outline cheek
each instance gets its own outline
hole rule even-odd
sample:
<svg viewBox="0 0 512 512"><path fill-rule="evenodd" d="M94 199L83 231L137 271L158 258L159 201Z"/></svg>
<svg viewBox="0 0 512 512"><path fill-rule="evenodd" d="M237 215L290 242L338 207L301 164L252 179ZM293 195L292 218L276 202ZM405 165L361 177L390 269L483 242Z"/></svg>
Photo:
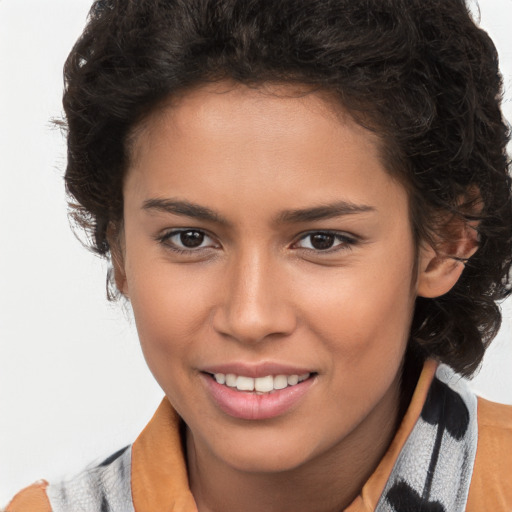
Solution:
<svg viewBox="0 0 512 512"><path fill-rule="evenodd" d="M368 287L351 286L345 280L342 292L335 282L320 293L315 294L308 312L308 324L317 343L316 350L323 354L322 360L326 362L324 377L331 394L330 400L335 404L351 404L349 408L340 407L338 412L334 414L339 422L350 420L356 425L369 410L376 406L391 389L396 389L399 374L409 335L409 328L413 310L414 301L411 290L411 281L408 275L406 279L392 279L368 280ZM359 284L365 280L357 280Z"/></svg>
<svg viewBox="0 0 512 512"><path fill-rule="evenodd" d="M413 255L406 251L406 255L398 256L393 265L378 259L363 267L340 269L337 275L323 281L321 286L309 286L310 293L302 295L307 306L302 310L307 324L335 356L333 360L340 361L348 368L352 365L367 362L371 359L384 364L401 359L408 339L414 304L413 275Z"/></svg>
<svg viewBox="0 0 512 512"><path fill-rule="evenodd" d="M159 368L165 369L171 365L176 367L179 361L186 360L187 354L193 350L198 340L204 337L210 311L208 305L211 286L205 272L186 270L183 266L177 272L167 263L156 260L132 266L127 274L130 293L130 299L142 348L148 364L159 381L157 374Z"/></svg>

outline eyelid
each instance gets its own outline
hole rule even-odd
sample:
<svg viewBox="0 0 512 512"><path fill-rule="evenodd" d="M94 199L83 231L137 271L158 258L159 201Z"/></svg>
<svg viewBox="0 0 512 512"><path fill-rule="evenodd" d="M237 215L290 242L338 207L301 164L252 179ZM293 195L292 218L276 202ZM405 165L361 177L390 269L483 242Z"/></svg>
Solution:
<svg viewBox="0 0 512 512"><path fill-rule="evenodd" d="M327 254L344 250L348 250L360 241L355 235L340 231L325 229L326 230L318 229L300 233L290 247L294 249L312 252L318 254ZM170 250L181 253L186 253L190 254L214 248L220 248L221 246L214 235L210 234L207 230L198 228L182 227L184 228L175 228L169 229L160 234L155 237L156 241L160 243ZM172 238L188 231L198 232L204 235L205 239L212 240L206 247L202 245L204 242L199 247L193 248L182 247L171 240ZM300 242L315 234L332 235L337 241L333 247L325 249L319 249L303 247L298 246Z"/></svg>
<svg viewBox="0 0 512 512"><path fill-rule="evenodd" d="M169 229L158 235L157 234L156 240L167 248L176 252L183 253L194 253L213 248L217 248L221 246L216 240L214 236L210 234L207 230L196 228L184 227L186 228L175 228ZM206 246L201 246L194 248L188 248L184 246L182 247L174 243L171 239L176 236L188 231L197 232L203 234L206 239L210 239L213 243L209 244Z"/></svg>
<svg viewBox="0 0 512 512"><path fill-rule="evenodd" d="M320 254L327 254L340 251L349 250L360 241L357 236L348 233L334 230L323 230L319 229L305 232L300 234L292 245L291 247L299 250L308 251ZM320 249L301 247L296 247L300 242L315 234L333 235L340 243L336 243L333 247L324 250Z"/></svg>

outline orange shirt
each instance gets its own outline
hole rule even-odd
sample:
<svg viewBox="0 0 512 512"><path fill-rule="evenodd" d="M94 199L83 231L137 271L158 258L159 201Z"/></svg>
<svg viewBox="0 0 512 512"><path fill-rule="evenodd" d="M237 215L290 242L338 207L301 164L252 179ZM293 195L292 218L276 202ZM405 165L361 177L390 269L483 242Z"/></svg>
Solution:
<svg viewBox="0 0 512 512"><path fill-rule="evenodd" d="M198 512L189 488L186 465L180 436L179 417L165 398L152 419L132 446L131 479L131 491L135 512L154 512L161 509L170 512ZM512 407L493 403L479 397L478 402L478 444L466 512L512 512ZM359 495L344 512L373 512L383 491L397 458L420 415L437 367L434 361L426 361L409 407L390 447ZM52 512L46 492L47 482L41 481L20 492L7 507L6 512Z"/></svg>

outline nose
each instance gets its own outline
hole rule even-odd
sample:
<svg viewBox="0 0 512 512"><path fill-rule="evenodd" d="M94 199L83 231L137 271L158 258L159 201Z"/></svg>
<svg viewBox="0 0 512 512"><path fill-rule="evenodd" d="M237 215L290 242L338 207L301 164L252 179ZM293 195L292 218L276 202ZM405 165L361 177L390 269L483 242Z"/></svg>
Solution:
<svg viewBox="0 0 512 512"><path fill-rule="evenodd" d="M287 291L287 281L285 269L281 268L278 262L273 262L254 251L238 258L230 264L226 274L222 293L213 317L213 326L216 331L240 342L252 344L260 342L266 339L290 335L296 327L297 319Z"/></svg>

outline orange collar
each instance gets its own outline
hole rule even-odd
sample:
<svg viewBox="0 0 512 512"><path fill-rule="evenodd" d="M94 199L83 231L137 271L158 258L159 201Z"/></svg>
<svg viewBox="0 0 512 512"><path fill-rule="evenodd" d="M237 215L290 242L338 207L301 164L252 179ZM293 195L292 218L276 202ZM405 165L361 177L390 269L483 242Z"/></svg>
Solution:
<svg viewBox="0 0 512 512"><path fill-rule="evenodd" d="M152 419L134 443L132 449L132 466L131 483L134 508L136 512L152 512L156 509L168 512L197 512L197 508L188 483L187 470L179 426L180 418L165 397ZM361 493L344 512L373 512L400 452L418 419L424 404L431 383L434 377L437 366L435 361L430 360L425 363L409 407L397 432L388 450L374 472L364 486Z"/></svg>

